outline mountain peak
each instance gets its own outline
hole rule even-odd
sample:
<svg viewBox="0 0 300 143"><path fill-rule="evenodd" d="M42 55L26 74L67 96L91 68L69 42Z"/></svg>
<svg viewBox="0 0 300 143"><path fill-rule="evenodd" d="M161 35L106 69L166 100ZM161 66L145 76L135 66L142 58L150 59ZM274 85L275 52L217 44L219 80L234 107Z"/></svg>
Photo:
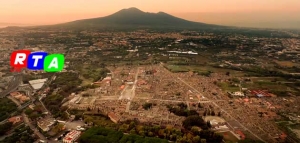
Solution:
<svg viewBox="0 0 300 143"><path fill-rule="evenodd" d="M107 16L103 17L95 18L80 20L75 21L64 24L65 26L82 27L89 27L98 28L102 27L125 28L134 28L141 27L146 28L144 27L153 28L169 28L174 29L172 28L187 29L193 29L214 28L218 28L219 26L202 23L194 22L182 19L163 12L154 13L141 11L140 9L134 7L130 7L130 8L123 9L117 12Z"/></svg>
<svg viewBox="0 0 300 143"><path fill-rule="evenodd" d="M133 12L142 13L144 12L139 9L134 7L130 7L132 8L123 9L118 12Z"/></svg>

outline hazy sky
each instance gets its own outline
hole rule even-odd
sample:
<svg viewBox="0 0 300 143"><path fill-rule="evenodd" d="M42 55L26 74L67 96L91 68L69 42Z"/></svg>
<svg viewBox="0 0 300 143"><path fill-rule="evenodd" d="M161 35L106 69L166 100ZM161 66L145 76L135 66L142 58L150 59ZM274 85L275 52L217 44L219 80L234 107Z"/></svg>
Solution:
<svg viewBox="0 0 300 143"><path fill-rule="evenodd" d="M300 27L300 0L184 0L186 1L180 0L0 0L0 23L32 24L30 25L50 24L66 22L79 19L105 16L111 14L124 8L135 7L147 12L157 12L161 11L189 20L208 23L239 26L266 27L280 27L284 28L289 27Z"/></svg>

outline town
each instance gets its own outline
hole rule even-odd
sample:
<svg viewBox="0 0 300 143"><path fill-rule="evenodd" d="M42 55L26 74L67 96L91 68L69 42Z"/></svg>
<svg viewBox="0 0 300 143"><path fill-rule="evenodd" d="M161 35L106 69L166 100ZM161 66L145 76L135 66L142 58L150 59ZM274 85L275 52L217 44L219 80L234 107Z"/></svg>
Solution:
<svg viewBox="0 0 300 143"><path fill-rule="evenodd" d="M153 142L217 142L271 142L300 142L300 112L299 108L300 86L300 45L299 32L291 31L275 30L268 33L251 34L247 33L223 34L211 32L187 31L174 32L166 31L136 30L124 32L120 31L107 32L94 30L95 31L46 30L37 28L27 29L15 29L5 28L0 30L0 97L1 120L0 129L1 136L0 142L18 142L23 139L32 142L95 142L94 137L112 142L111 138L118 138L124 142L137 140ZM49 72L24 69L19 72L12 72L9 64L11 52L24 49L34 51L46 51L50 53L57 53L65 55L65 64L63 70L59 72Z"/></svg>

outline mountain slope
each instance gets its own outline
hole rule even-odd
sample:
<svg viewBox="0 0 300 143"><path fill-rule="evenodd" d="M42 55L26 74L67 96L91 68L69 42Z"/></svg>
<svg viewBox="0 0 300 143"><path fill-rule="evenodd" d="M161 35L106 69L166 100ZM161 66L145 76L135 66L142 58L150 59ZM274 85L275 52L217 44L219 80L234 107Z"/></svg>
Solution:
<svg viewBox="0 0 300 143"><path fill-rule="evenodd" d="M199 29L206 28L222 28L223 26L212 25L203 23L200 23L189 21L179 18L173 16L163 12L156 13L152 13L144 12L136 8L131 8L127 9L124 9L117 12L111 15L104 17L88 19L79 20L62 24L59 24L55 26L77 27L90 27L90 28L94 27L103 28L101 27L123 28L134 28L138 27L159 28L195 28Z"/></svg>

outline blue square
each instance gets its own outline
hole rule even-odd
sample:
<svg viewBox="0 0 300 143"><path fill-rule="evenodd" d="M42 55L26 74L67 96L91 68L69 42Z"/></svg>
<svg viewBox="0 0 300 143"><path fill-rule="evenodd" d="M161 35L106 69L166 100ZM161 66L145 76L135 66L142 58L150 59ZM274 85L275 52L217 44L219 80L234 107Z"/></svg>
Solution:
<svg viewBox="0 0 300 143"><path fill-rule="evenodd" d="M31 53L28 57L28 59L27 68L31 70L43 70L44 68L44 60L45 58L48 54L45 52L33 52L35 53Z"/></svg>

